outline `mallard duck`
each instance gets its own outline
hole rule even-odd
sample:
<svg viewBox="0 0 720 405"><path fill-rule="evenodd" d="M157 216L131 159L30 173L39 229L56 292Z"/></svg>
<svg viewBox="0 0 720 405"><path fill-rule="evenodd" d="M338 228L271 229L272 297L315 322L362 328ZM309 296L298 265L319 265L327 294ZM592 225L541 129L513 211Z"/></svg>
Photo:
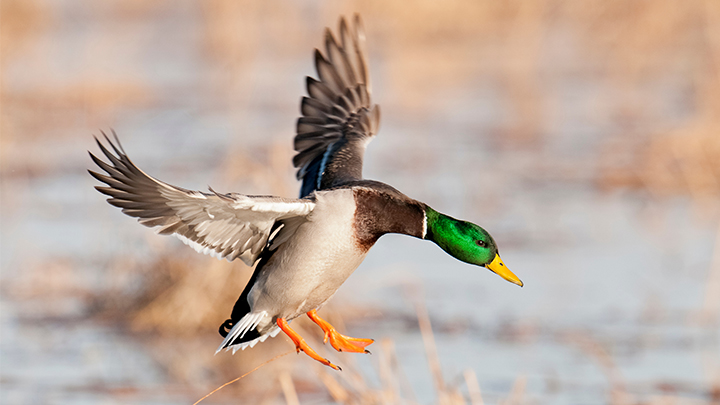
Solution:
<svg viewBox="0 0 720 405"><path fill-rule="evenodd" d="M350 27L342 17L339 23L339 42L328 28L325 33L325 55L316 49L314 56L318 79L307 77L307 96L302 99L294 146L297 153L293 159L301 189L299 199L229 193L191 191L165 183L146 174L129 159L114 132L113 140L103 133L106 145L95 139L107 162L90 153L91 158L106 174L89 171L93 177L106 185L95 188L110 197L107 202L163 235L173 235L200 252L231 261L239 258L249 266L256 264L252 277L239 297L228 320L221 325L219 332L224 338L217 351L251 347L282 331L294 342L297 350L334 369L338 367L315 352L289 325L290 321L305 314L323 330L327 341L338 351L365 353L373 340L345 336L316 314L361 263L370 249L383 234L398 233L433 242L453 257L470 264L488 268L506 280L522 287L522 282L503 264L493 237L480 226L445 215L381 182L362 179L362 165L365 148L377 133L380 115L379 107L371 102L371 90L365 47L365 38L360 18L356 15Z"/></svg>

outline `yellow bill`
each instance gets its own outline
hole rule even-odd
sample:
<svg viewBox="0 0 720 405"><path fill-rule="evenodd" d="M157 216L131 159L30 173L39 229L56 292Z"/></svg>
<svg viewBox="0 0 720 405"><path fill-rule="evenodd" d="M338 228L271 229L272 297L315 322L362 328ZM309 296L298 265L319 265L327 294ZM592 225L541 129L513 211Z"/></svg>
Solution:
<svg viewBox="0 0 720 405"><path fill-rule="evenodd" d="M523 282L505 266L499 255L496 255L492 262L486 265L486 267L506 280L517 285L521 287L523 286Z"/></svg>

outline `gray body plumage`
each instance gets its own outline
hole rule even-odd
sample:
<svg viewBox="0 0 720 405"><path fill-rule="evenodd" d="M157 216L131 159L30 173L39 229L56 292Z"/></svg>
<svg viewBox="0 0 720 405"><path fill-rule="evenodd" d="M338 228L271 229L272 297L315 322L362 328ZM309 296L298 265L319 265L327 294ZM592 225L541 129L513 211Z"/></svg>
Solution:
<svg viewBox="0 0 720 405"><path fill-rule="evenodd" d="M359 265L367 253L352 236L354 232L355 200L351 189L338 189L338 190L314 192L315 208L307 217L307 221L298 227L293 236L279 248L258 272L257 277L249 292L247 299L251 309L250 315L264 313L257 321L257 330L262 335L273 332L277 327L274 322L278 318L290 320L322 306ZM232 331L226 339L227 343L234 337ZM240 348L253 344L251 341L243 344Z"/></svg>
<svg viewBox="0 0 720 405"><path fill-rule="evenodd" d="M218 350L232 347L234 351L250 347L279 331L275 323L277 318L291 320L314 309L320 308L337 290L362 262L368 251L379 237L387 233L401 233L420 238L425 236L424 204L411 199L390 186L383 183L372 181L358 181L344 184L329 190L315 190L311 196L315 204L314 209L289 239L277 248L267 261L258 266L253 280L238 300L247 300L249 311L233 325ZM254 328L259 333L257 337L243 341L245 334Z"/></svg>

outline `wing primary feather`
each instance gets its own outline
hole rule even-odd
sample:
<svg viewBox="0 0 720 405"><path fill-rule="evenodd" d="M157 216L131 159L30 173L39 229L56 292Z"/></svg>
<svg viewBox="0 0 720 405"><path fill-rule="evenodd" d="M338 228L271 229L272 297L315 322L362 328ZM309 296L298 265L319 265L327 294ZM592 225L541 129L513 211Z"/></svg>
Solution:
<svg viewBox="0 0 720 405"><path fill-rule="evenodd" d="M335 93L340 92L344 90L344 83L337 73L335 68L322 54L318 49L315 49L315 59L316 69L321 80L324 83Z"/></svg>
<svg viewBox="0 0 720 405"><path fill-rule="evenodd" d="M209 187L210 193L188 190L165 183L149 176L131 162L113 130L113 139L102 131L103 142L96 136L95 140L106 161L89 152L90 158L104 173L88 170L89 174L104 185L95 187L99 192L108 196L107 202L119 208L127 215L137 218L142 225L155 228L159 234L173 234L198 251L219 258L240 258L250 266L258 259L268 239L271 229L276 222L285 218L304 217L314 208L314 199L299 200L265 196L253 196L219 193Z"/></svg>
<svg viewBox="0 0 720 405"><path fill-rule="evenodd" d="M344 182L361 179L364 148L377 132L379 114L370 99L370 83L365 46L365 33L359 16L355 15L350 25L344 17L339 20L337 35L327 28L324 32L324 54L316 48L314 52L314 61L318 79L306 77L307 96L302 99L300 111L302 115L297 121L294 148L297 152L293 159L293 164L297 169L296 177L302 181L300 197L304 197L316 190L337 186Z"/></svg>

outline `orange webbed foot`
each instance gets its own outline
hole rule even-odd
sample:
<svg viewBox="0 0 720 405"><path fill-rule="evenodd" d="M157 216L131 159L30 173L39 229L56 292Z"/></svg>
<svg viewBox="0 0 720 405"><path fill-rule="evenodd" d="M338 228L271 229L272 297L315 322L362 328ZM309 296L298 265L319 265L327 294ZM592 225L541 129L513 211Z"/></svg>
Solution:
<svg viewBox="0 0 720 405"><path fill-rule="evenodd" d="M321 327L325 334L323 343L327 343L329 340L332 347L340 352L371 353L364 348L373 343L374 339L356 338L346 336L340 333L329 323L318 316L316 310L313 310L307 313L311 320Z"/></svg>
<svg viewBox="0 0 720 405"><path fill-rule="evenodd" d="M282 318L278 318L276 322L282 331L295 343L297 352L303 351L311 358L319 362L336 370L342 370L339 366L335 365L328 360L321 356L311 348L299 334L290 328L286 320Z"/></svg>

